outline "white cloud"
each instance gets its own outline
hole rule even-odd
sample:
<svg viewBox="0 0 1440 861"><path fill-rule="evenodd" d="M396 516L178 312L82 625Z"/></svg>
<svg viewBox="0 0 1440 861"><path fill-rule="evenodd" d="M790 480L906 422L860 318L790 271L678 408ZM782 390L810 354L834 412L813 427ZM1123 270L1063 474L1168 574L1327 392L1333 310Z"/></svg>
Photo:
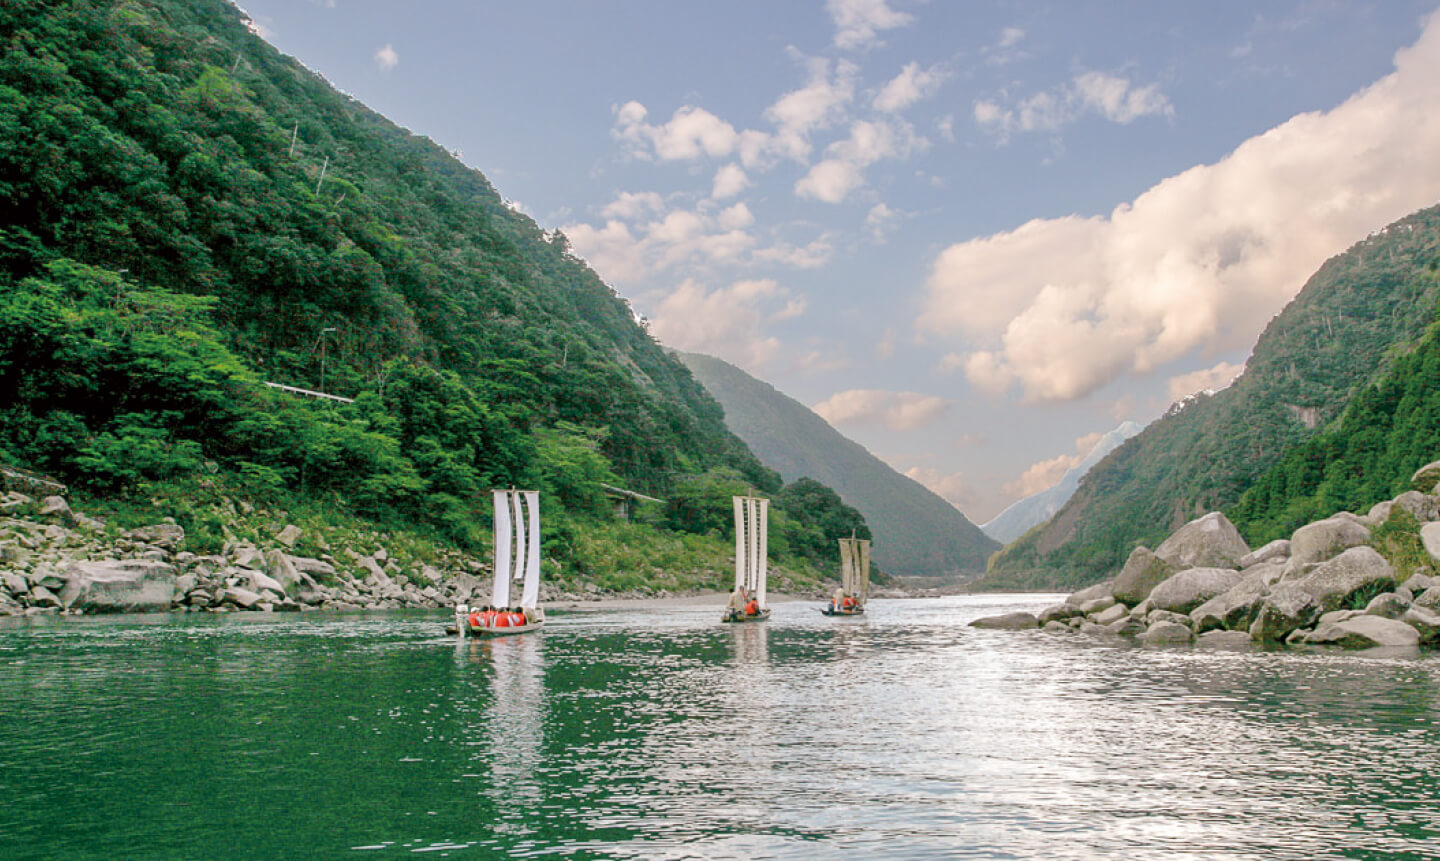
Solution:
<svg viewBox="0 0 1440 861"><path fill-rule="evenodd" d="M876 242L884 242L886 237L898 227L898 222L905 217L905 213L893 209L881 202L874 205L866 216L865 225Z"/></svg>
<svg viewBox="0 0 1440 861"><path fill-rule="evenodd" d="M847 61L838 61L833 64L821 57L805 60L809 70L808 82L801 88L785 93L765 111L765 117L778 127L772 139L765 140L763 149L758 138L753 144L761 153L751 157L757 159L767 150L772 150L780 156L798 161L808 159L811 149L809 137L813 132L829 128L845 119L849 105L853 102L859 74L858 66Z"/></svg>
<svg viewBox="0 0 1440 861"><path fill-rule="evenodd" d="M389 71L394 69L399 63L399 58L398 54L390 44L386 44L375 53L373 58L378 67L383 71Z"/></svg>
<svg viewBox="0 0 1440 861"><path fill-rule="evenodd" d="M1004 485L1003 490L1013 498L1022 498L1048 489L1058 484L1067 472L1080 464L1090 453L1106 434L1101 431L1095 431L1076 438L1074 452L1039 461L1028 467L1019 478Z"/></svg>
<svg viewBox="0 0 1440 861"><path fill-rule="evenodd" d="M982 47L981 53L986 63L992 66L1003 66L1024 58L1025 54L1016 48L1026 35L1026 31L1018 27L1007 27L1002 29L994 44Z"/></svg>
<svg viewBox="0 0 1440 861"><path fill-rule="evenodd" d="M616 199L602 209L601 214L607 218L633 220L654 213L663 212L665 208L664 200L658 193L652 192L633 193L629 192L621 192Z"/></svg>
<svg viewBox="0 0 1440 861"><path fill-rule="evenodd" d="M921 71L918 63L912 62L903 67L902 72L885 85L872 101L872 106L877 110L889 113L898 112L935 93L948 75L943 68L937 65Z"/></svg>
<svg viewBox="0 0 1440 861"><path fill-rule="evenodd" d="M1376 228L1440 199L1440 48L1440 16L1432 15L1418 43L1396 54L1396 71L1327 112L1304 113L1246 142L1216 164L1198 166L1163 181L1106 216L1034 220L1012 231L953 244L935 259L917 328L951 338L972 383L995 392L1019 381L1029 399L1064 400L1082 397L1125 373L1146 373L1197 349L1244 349L1323 261Z"/></svg>
<svg viewBox="0 0 1440 861"><path fill-rule="evenodd" d="M752 257L758 262L776 263L799 269L814 269L826 265L834 255L834 245L829 235L822 236L802 246L779 242L756 251Z"/></svg>
<svg viewBox="0 0 1440 861"><path fill-rule="evenodd" d="M798 196L833 203L840 203L854 190L865 185L864 169L875 162L888 158L904 158L914 151L928 146L928 142L916 137L909 124L896 120L878 120L852 122L849 137L831 144L826 149L826 158L814 165L806 175L796 182L794 189Z"/></svg>
<svg viewBox="0 0 1440 861"><path fill-rule="evenodd" d="M886 0L827 0L826 7L836 27L834 42L836 47L844 49L861 49L877 44L879 32L908 25L914 18L910 15L890 8Z"/></svg>
<svg viewBox="0 0 1440 861"><path fill-rule="evenodd" d="M1002 138L1017 132L1054 132L1092 113L1119 124L1127 124L1141 117L1153 115L1173 115L1174 108L1156 84L1137 86L1125 78L1096 71L1088 71L1076 75L1070 82L1054 91L1035 93L1014 103L1013 107L1006 107L994 99L977 99L971 112L978 125Z"/></svg>
<svg viewBox="0 0 1440 861"><path fill-rule="evenodd" d="M682 350L701 352L720 357L750 371L758 371L776 356L782 346L777 338L765 333L766 325L803 312L803 302L790 297L786 290L770 279L738 281L727 287L710 290L692 279L688 279L660 300L651 319L651 332L663 343ZM778 303L785 303L777 311L772 307Z"/></svg>
<svg viewBox="0 0 1440 861"><path fill-rule="evenodd" d="M730 156L739 145L740 137L733 126L703 108L686 105L676 110L669 121L659 125L647 124L648 111L640 102L630 101L615 109L617 126L611 131L613 136L629 146L633 154L643 158L655 157L662 161L696 160L702 157L718 158Z"/></svg>
<svg viewBox="0 0 1440 861"><path fill-rule="evenodd" d="M899 431L911 430L932 424L942 419L952 405L950 400L916 392L858 389L839 392L811 409L833 425L850 424L881 424L892 430Z"/></svg>
<svg viewBox="0 0 1440 861"><path fill-rule="evenodd" d="M1221 362L1212 367L1172 377L1167 382L1168 394L1171 402L1177 402L1190 395L1203 391L1219 391L1229 386L1245 369L1245 365Z"/></svg>
<svg viewBox="0 0 1440 861"><path fill-rule="evenodd" d="M712 197L717 200L721 200L736 196L749 186L750 182L745 172L738 164L728 164L720 168L715 175L712 190Z"/></svg>

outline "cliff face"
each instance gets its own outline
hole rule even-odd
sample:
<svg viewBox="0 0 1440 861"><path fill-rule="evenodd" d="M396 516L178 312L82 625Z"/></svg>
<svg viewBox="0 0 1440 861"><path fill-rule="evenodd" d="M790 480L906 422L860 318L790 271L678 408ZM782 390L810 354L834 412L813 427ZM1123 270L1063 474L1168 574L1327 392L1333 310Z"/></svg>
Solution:
<svg viewBox="0 0 1440 861"><path fill-rule="evenodd" d="M1230 387L1211 396L1200 396L1155 422L1091 469L1072 498L1046 523L1023 536L993 559L987 581L995 585L1084 585L1114 573L1137 544L1152 545L1190 519L1234 504L1251 484L1291 449L1334 420L1362 387L1381 376L1434 319L1437 292L1436 263L1440 256L1440 207L1431 207L1392 224L1325 263L1260 336L1244 372Z"/></svg>
<svg viewBox="0 0 1440 861"><path fill-rule="evenodd" d="M694 375L724 407L726 423L768 467L779 472L787 482L808 476L832 487L843 500L863 514L874 535L873 559L886 573L903 576L940 576L983 571L987 557L999 546L951 505L913 480L896 472L858 444L844 437L807 407L720 359L694 354L678 354Z"/></svg>

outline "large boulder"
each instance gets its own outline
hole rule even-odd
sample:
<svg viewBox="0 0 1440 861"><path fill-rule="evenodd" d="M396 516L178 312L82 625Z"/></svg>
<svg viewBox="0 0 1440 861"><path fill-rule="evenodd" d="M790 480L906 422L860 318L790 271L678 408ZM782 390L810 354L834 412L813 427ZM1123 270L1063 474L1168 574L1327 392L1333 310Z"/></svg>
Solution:
<svg viewBox="0 0 1440 861"><path fill-rule="evenodd" d="M1367 605L1364 610L1364 614L1379 616L1391 619L1400 619L1410 607L1410 602L1405 600L1400 596L1392 592L1387 592L1375 596Z"/></svg>
<svg viewBox="0 0 1440 861"><path fill-rule="evenodd" d="M1239 583L1241 576L1237 570L1211 567L1196 567L1181 571L1157 586L1150 592L1149 599L1157 609L1183 614L1187 614L1211 599L1228 591Z"/></svg>
<svg viewBox="0 0 1440 861"><path fill-rule="evenodd" d="M1258 564L1288 559L1291 552L1289 539L1276 539L1245 555L1239 561L1239 566L1242 572Z"/></svg>
<svg viewBox="0 0 1440 861"><path fill-rule="evenodd" d="M1412 476L1410 483L1413 489L1423 493L1434 493L1437 485L1440 484L1440 459L1419 468Z"/></svg>
<svg viewBox="0 0 1440 861"><path fill-rule="evenodd" d="M1395 647L1411 647L1419 645L1420 635L1416 629L1402 621L1371 615L1361 615L1336 623L1325 623L1304 637L1303 642L1310 645L1334 645L1350 648Z"/></svg>
<svg viewBox="0 0 1440 861"><path fill-rule="evenodd" d="M1325 561L1338 555L1349 548L1365 544L1370 538L1369 529L1352 518L1336 515L1326 519L1311 523L1298 529L1291 537L1291 553L1290 564L1292 572L1300 570L1303 565Z"/></svg>
<svg viewBox="0 0 1440 861"><path fill-rule="evenodd" d="M169 609L175 597L175 568L162 562L148 559L85 561L71 563L64 572L65 584L58 597L66 607L92 613L124 613L161 612Z"/></svg>
<svg viewBox="0 0 1440 861"><path fill-rule="evenodd" d="M1323 612L1343 608L1361 596L1367 601L1376 594L1394 589L1396 585L1395 572L1388 562L1375 550L1367 546L1351 548L1318 567L1301 579L1291 582L1313 596Z"/></svg>
<svg viewBox="0 0 1440 861"><path fill-rule="evenodd" d="M1419 531L1419 537L1426 552L1434 562L1440 563L1440 522L1423 523Z"/></svg>
<svg viewBox="0 0 1440 861"><path fill-rule="evenodd" d="M1186 524L1170 536L1155 550L1155 554L1178 568L1204 567L1221 568L1237 568L1241 559L1249 553L1250 549L1234 525L1221 512L1212 512Z"/></svg>
<svg viewBox="0 0 1440 861"><path fill-rule="evenodd" d="M1106 581L1080 590L1068 596L1064 602L1078 606L1096 598L1112 596L1112 589L1113 585L1111 581Z"/></svg>
<svg viewBox="0 0 1440 861"><path fill-rule="evenodd" d="M1039 613L1037 618L1042 627L1052 622L1064 622L1070 619L1084 614L1078 606L1063 603L1046 608Z"/></svg>
<svg viewBox="0 0 1440 861"><path fill-rule="evenodd" d="M1249 629L1252 639L1264 641L1281 641L1292 632L1309 625L1321 612L1315 597L1292 582L1284 582L1272 589L1261 601Z"/></svg>
<svg viewBox="0 0 1440 861"><path fill-rule="evenodd" d="M265 558L268 575L267 579L273 581L280 587L278 591L284 594L293 594L303 582L299 571L291 559L283 552L277 549L269 552Z"/></svg>
<svg viewBox="0 0 1440 861"><path fill-rule="evenodd" d="M1116 600L1129 606L1135 606L1149 596L1151 590L1174 574L1177 569L1176 565L1161 558L1144 546L1138 546L1131 552L1124 566L1111 585L1111 593Z"/></svg>
<svg viewBox="0 0 1440 861"><path fill-rule="evenodd" d="M1027 612L1016 612L1002 615L980 618L971 622L969 626L987 629L1003 629L1012 630L1037 628L1039 623L1037 617Z"/></svg>
<svg viewBox="0 0 1440 861"><path fill-rule="evenodd" d="M1129 617L1129 613L1126 607L1122 604L1116 603L1096 614L1092 616L1092 620L1097 624L1102 625L1109 625L1122 619Z"/></svg>
<svg viewBox="0 0 1440 861"><path fill-rule="evenodd" d="M1189 614L1194 630L1200 633L1215 629L1222 629L1234 631L1248 631L1260 604L1272 585L1277 582L1283 569L1281 563L1274 562L1253 567L1242 574L1240 580L1228 590L1212 598L1193 610Z"/></svg>
<svg viewBox="0 0 1440 861"><path fill-rule="evenodd" d="M56 521L70 527L78 526L78 520L65 499L60 496L48 496L41 500L38 516L42 519Z"/></svg>
<svg viewBox="0 0 1440 861"><path fill-rule="evenodd" d="M1436 520L1437 506L1437 498L1415 490L1409 490L1392 499L1393 508L1402 508L1411 514L1417 521L1424 523Z"/></svg>
<svg viewBox="0 0 1440 861"><path fill-rule="evenodd" d="M1421 645L1432 645L1440 641L1440 615L1426 609L1411 606L1400 619L1418 631Z"/></svg>
<svg viewBox="0 0 1440 861"><path fill-rule="evenodd" d="M276 536L276 540L288 548L293 548L303 534L303 530L299 527L293 524L287 524Z"/></svg>

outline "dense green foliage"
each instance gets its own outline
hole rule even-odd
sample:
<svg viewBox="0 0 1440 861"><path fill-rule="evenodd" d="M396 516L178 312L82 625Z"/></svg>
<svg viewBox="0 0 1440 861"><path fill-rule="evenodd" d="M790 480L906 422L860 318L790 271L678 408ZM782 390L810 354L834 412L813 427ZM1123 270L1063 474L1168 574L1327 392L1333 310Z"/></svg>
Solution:
<svg viewBox="0 0 1440 861"><path fill-rule="evenodd" d="M90 493L153 493L166 484L208 474L262 498L314 499L384 521L421 525L458 542L477 541L491 486L528 485L545 490L552 549L563 555L575 546L573 525L608 512L599 483L615 483L663 497L718 469L771 493L781 484L724 425L721 408L635 320L626 302L570 251L566 240L509 207L481 174L346 97L251 33L239 10L222 0L0 3L0 458L44 470ZM326 391L355 401L300 401L263 386L268 381Z"/></svg>
<svg viewBox="0 0 1440 861"><path fill-rule="evenodd" d="M1414 351L1398 360L1384 377L1355 396L1335 424L1290 451L1252 485L1227 513L1252 545L1290 535L1297 527L1342 510L1363 512L1375 503L1389 499L1408 489L1408 481L1415 470L1440 456L1440 339L1440 331L1433 329Z"/></svg>
<svg viewBox="0 0 1440 861"><path fill-rule="evenodd" d="M1326 262L1260 337L1243 374L1232 386L1211 396L1200 396L1146 428L1094 467L1083 480L1077 493L1048 523L1029 532L992 559L985 583L996 586L1081 586L1114 574L1137 543L1154 546L1178 526L1209 511L1228 508L1281 457L1339 415L1351 397L1380 375L1420 337L1433 319L1437 291L1436 263L1440 258L1440 207L1414 213Z"/></svg>
<svg viewBox="0 0 1440 861"><path fill-rule="evenodd" d="M725 422L765 463L790 481L808 477L835 489L843 500L860 512L876 534L872 550L875 563L891 575L937 577L982 571L988 555L1000 547L950 504L910 478L900 474L858 444L846 438L807 407L724 361L699 354L680 354L683 362L725 408Z"/></svg>

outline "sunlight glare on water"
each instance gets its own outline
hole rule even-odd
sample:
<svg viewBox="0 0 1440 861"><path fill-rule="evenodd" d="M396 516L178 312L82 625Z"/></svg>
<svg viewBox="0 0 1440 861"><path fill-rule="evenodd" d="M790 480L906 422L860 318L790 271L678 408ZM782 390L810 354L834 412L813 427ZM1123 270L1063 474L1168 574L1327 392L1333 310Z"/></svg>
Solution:
<svg viewBox="0 0 1440 861"><path fill-rule="evenodd" d="M435 613L25 620L0 626L0 858L386 857L415 854L440 857L807 858L843 850L852 857L937 858L1191 858L1431 857L1440 833L1436 657L1261 649L1145 648L1120 641L968 628L977 616L1046 606L1058 597L1025 595L873 602L864 619L828 619L809 602L778 604L768 624L720 625L714 606L554 612L544 632L494 641L455 641Z"/></svg>

